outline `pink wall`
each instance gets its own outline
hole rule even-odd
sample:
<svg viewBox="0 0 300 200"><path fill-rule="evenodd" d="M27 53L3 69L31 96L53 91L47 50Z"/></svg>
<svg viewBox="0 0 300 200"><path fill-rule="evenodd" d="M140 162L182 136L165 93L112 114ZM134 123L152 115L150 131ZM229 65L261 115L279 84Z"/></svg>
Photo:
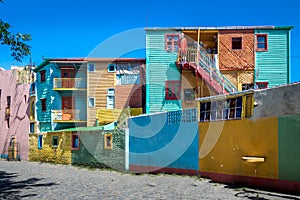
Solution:
<svg viewBox="0 0 300 200"><path fill-rule="evenodd" d="M30 84L17 84L16 78L18 73L15 71L9 70L7 71L0 71L0 87L1 93L0 106L0 153L1 157L7 155L7 151L4 147L6 142L10 142L11 136L15 135L16 140L20 145L20 156L21 160L28 160L28 151L29 129L30 125L29 116L29 92ZM7 105L7 96L11 96L10 116L9 121L9 129L7 126L7 120L5 120L5 109Z"/></svg>

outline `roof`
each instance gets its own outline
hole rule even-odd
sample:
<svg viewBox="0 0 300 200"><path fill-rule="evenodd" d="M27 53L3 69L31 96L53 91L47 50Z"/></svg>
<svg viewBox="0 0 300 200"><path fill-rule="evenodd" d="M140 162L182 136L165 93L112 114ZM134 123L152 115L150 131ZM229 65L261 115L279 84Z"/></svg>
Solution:
<svg viewBox="0 0 300 200"><path fill-rule="evenodd" d="M175 30L179 31L188 30L199 30L197 29L204 30L244 30L263 29L279 29L290 30L294 28L294 26L278 26L268 25L265 25L261 26L228 26L210 27L153 27L145 28L145 30Z"/></svg>
<svg viewBox="0 0 300 200"><path fill-rule="evenodd" d="M128 61L126 62L133 61L138 61L145 62L145 58L45 58L43 59L45 60L32 71L37 72L45 66L50 63L68 63L72 64L79 63L96 62L102 61L115 62L123 62Z"/></svg>

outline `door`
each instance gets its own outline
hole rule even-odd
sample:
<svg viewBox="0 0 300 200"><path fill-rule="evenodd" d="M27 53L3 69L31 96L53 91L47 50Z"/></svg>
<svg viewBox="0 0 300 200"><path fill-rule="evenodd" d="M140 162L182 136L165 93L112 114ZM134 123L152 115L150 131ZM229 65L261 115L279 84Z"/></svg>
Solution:
<svg viewBox="0 0 300 200"><path fill-rule="evenodd" d="M73 68L65 68L61 69L62 84L62 88L74 88L75 78L75 69Z"/></svg>
<svg viewBox="0 0 300 200"><path fill-rule="evenodd" d="M62 120L74 120L73 115L74 115L73 112L73 105L74 101L73 97L62 97Z"/></svg>

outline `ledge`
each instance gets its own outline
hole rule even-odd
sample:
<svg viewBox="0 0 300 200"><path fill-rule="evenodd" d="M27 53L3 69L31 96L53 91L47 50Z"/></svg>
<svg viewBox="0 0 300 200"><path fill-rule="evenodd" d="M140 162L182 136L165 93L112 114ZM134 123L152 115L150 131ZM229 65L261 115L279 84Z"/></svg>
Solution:
<svg viewBox="0 0 300 200"><path fill-rule="evenodd" d="M247 156L243 156L242 159L243 160L246 162L252 163L263 162L265 161L265 158L263 157L259 157Z"/></svg>

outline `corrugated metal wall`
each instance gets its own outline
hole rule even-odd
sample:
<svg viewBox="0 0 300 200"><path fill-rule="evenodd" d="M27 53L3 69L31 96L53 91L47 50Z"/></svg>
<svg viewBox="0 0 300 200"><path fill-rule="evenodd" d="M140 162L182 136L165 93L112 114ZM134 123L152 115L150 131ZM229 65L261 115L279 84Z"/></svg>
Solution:
<svg viewBox="0 0 300 200"><path fill-rule="evenodd" d="M255 82L268 82L270 87L277 86L275 85L285 84L290 82L289 77L289 31L287 30L255 30L255 33L264 34L268 34L268 51L262 52L256 52L255 55L256 66L255 67Z"/></svg>
<svg viewBox="0 0 300 200"><path fill-rule="evenodd" d="M177 57L177 52L169 52L165 51L165 34L172 34L179 33L172 30L168 31L155 31L147 30L146 35L146 98L146 113L151 113L163 111L168 111L181 109L181 100L165 100L165 82L168 80L180 80L180 74L175 64Z"/></svg>

